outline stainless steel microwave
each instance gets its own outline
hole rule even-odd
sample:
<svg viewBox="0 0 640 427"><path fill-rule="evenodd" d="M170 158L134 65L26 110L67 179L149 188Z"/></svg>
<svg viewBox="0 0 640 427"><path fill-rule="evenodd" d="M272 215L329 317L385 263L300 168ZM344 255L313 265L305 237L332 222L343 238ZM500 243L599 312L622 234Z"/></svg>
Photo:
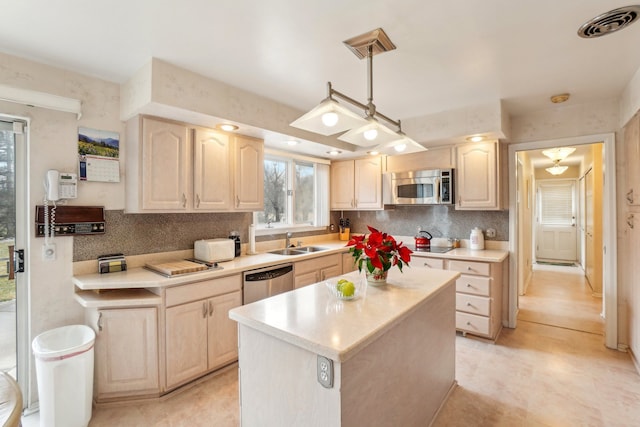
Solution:
<svg viewBox="0 0 640 427"><path fill-rule="evenodd" d="M383 198L385 204L402 205L420 205L453 204L454 198L454 169L439 169L437 170L427 170L404 172L397 173L393 172L384 174Z"/></svg>

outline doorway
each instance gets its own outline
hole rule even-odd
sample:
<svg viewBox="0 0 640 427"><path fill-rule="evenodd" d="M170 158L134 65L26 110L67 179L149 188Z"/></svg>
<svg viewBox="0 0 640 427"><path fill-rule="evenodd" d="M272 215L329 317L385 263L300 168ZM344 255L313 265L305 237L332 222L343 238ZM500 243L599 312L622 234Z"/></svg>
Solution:
<svg viewBox="0 0 640 427"><path fill-rule="evenodd" d="M519 212L525 209L526 205L534 200L532 195L525 193L525 189L529 187L530 183L522 184L527 174L518 163L517 154L528 151L567 146L580 146L591 144L602 143L604 147L602 151L603 158L598 160L602 167L601 176L608 175L602 188L601 199L598 204L602 207L602 251L597 254L603 261L603 313L605 320L605 343L607 347L617 349L617 317L616 248L615 239L616 235L615 162L615 138L614 134L597 135L517 144L510 144L509 151L510 237L510 250L513 256L510 257L509 303L508 327L516 327L519 308L518 302L519 278L526 277L522 270L531 270L530 266L518 261L522 256L515 250L523 245L521 229L522 216Z"/></svg>
<svg viewBox="0 0 640 427"><path fill-rule="evenodd" d="M564 264L570 266L577 261L577 243L576 220L577 213L576 194L576 179L550 179L536 181L536 207L535 256L536 262L545 262L558 265Z"/></svg>
<svg viewBox="0 0 640 427"><path fill-rule="evenodd" d="M24 263L16 262L16 254L24 252L28 244L26 220L27 216L27 156L26 119L0 115L0 369L17 379L23 394L23 401L26 402L26 391L28 387L28 378L29 344L27 340L27 278L23 270Z"/></svg>

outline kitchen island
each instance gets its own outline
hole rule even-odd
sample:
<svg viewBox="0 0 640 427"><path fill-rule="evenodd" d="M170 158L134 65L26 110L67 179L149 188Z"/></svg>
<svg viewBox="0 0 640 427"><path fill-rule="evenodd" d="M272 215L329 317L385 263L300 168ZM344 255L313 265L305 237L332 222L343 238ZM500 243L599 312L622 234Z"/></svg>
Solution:
<svg viewBox="0 0 640 427"><path fill-rule="evenodd" d="M459 272L405 268L404 274L394 268L390 271L387 285L380 287L367 286L359 298L349 301L341 301L331 294L324 283L319 283L230 310L229 317L239 323L239 353L241 417L242 425L281 426L285 425L326 426L422 426L429 425L455 384L455 282ZM353 272L345 276L357 277L359 273Z"/></svg>

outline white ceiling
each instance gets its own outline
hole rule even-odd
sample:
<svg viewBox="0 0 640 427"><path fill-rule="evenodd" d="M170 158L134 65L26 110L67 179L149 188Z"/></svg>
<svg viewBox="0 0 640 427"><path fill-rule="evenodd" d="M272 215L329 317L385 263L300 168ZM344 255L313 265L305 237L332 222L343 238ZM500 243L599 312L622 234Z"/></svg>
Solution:
<svg viewBox="0 0 640 427"><path fill-rule="evenodd" d="M575 34L582 23L602 13L629 4L629 0L462 0L320 0L185 0L177 1L137 0L80 1L2 0L2 23L0 27L0 51L121 83L126 81L154 57L306 111L326 97L326 82L331 80L335 89L366 103L366 61L357 59L341 41L382 26L398 49L374 57L374 101L380 112L395 119L404 119L502 100L511 116L553 107L548 97L565 91L573 94L569 102L576 104L618 97L640 65L640 23L602 38L584 40Z"/></svg>

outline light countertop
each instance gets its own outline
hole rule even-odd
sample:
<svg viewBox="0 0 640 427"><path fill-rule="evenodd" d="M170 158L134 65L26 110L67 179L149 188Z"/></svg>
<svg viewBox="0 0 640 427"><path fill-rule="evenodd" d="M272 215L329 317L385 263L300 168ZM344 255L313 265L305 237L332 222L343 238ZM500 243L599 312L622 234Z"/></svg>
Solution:
<svg viewBox="0 0 640 427"><path fill-rule="evenodd" d="M448 285L453 286L460 273L443 270L429 270L428 275L421 269L412 270L408 268L401 272L396 268L389 270L388 284L380 287L366 285L364 294L354 300L344 301L338 299L330 293L324 282L311 285L230 310L229 314L230 318L242 324L312 352L326 356L334 360L345 361L375 340L387 330ZM358 277L359 272L353 272L344 276Z"/></svg>
<svg viewBox="0 0 640 427"><path fill-rule="evenodd" d="M265 252L253 255L243 255L230 261L219 263L223 270L209 270L172 277L168 278L141 267L131 268L126 271L106 274L93 273L76 275L71 279L73 283L79 290L99 290L149 288L162 288L217 278L240 273L249 270L295 262L347 251L346 241L330 240L314 243L313 246L327 247L327 250L301 255L282 256ZM508 251L499 249L471 250L467 248L458 248L445 253L414 252L413 257L424 257L491 262L502 262L508 255Z"/></svg>

